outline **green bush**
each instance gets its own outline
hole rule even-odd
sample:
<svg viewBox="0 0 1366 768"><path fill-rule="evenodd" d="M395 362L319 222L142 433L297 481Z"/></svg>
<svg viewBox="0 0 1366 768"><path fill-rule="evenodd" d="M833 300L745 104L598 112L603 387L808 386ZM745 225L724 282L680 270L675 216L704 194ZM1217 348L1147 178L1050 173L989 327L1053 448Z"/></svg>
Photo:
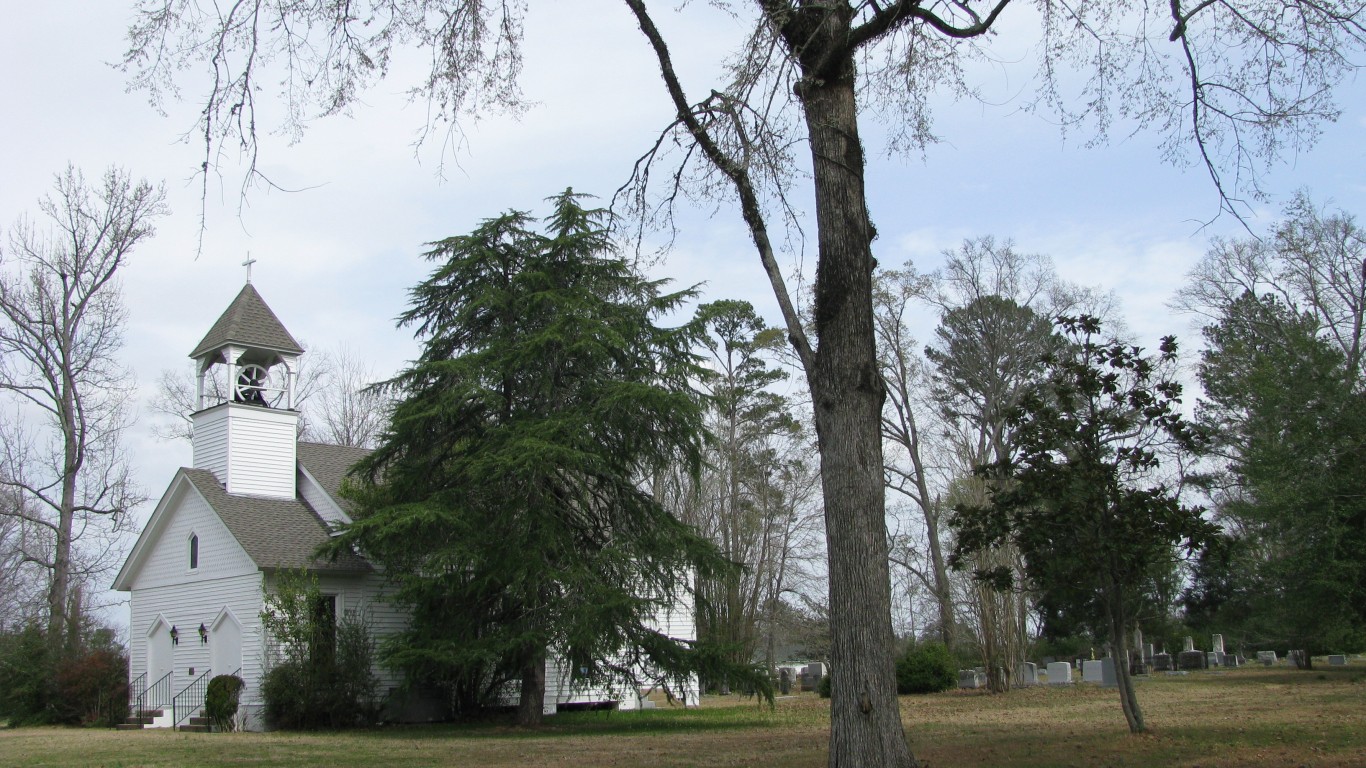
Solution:
<svg viewBox="0 0 1366 768"><path fill-rule="evenodd" d="M315 580L307 574L285 572L278 576L274 590L266 593L267 610L261 614L263 625L274 642L272 659L261 688L267 725L280 729L330 729L369 725L378 718L378 678L373 674L374 642L362 615L338 609L336 603L322 595Z"/></svg>
<svg viewBox="0 0 1366 768"><path fill-rule="evenodd" d="M235 675L218 675L210 680L205 697L205 711L212 724L220 731L231 731L235 729L234 718L238 710L240 693L244 685L244 681Z"/></svg>
<svg viewBox="0 0 1366 768"><path fill-rule="evenodd" d="M24 628L0 634L0 722L7 721L12 725L54 724L112 726L124 721L128 713L128 663L126 653L106 632L98 628L85 632L73 649L49 644L43 628L33 624Z"/></svg>
<svg viewBox="0 0 1366 768"><path fill-rule="evenodd" d="M831 697L831 674L826 674L821 679L817 686L818 697L827 699Z"/></svg>
<svg viewBox="0 0 1366 768"><path fill-rule="evenodd" d="M901 695L935 693L951 689L956 683L956 675L954 659L944 644L937 642L928 642L910 645L905 653L896 663L897 692Z"/></svg>

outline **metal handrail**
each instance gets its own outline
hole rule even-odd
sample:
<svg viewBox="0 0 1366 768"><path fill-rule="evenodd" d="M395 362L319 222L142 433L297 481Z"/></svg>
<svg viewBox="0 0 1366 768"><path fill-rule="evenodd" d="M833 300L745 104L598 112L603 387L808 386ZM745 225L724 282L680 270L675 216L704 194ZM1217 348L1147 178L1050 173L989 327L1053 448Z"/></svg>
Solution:
<svg viewBox="0 0 1366 768"><path fill-rule="evenodd" d="M128 705L133 712L134 716L141 716L140 706L145 695L148 673L144 672L130 681L128 689Z"/></svg>
<svg viewBox="0 0 1366 768"><path fill-rule="evenodd" d="M172 699L172 727L176 728L195 711L203 707L208 682L213 670L206 670ZM181 715L182 707L185 713Z"/></svg>
<svg viewBox="0 0 1366 768"><path fill-rule="evenodd" d="M170 693L173 682L173 671L167 673L154 683L144 689L138 698L135 715L140 716L147 710L149 700L154 694L158 694L156 698L158 702L163 701L165 696Z"/></svg>

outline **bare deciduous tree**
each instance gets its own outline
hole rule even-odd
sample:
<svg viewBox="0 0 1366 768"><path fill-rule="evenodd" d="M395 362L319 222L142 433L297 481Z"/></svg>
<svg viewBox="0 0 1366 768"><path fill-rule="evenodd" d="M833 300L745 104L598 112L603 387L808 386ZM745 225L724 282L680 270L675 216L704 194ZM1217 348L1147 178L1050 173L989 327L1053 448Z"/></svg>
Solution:
<svg viewBox="0 0 1366 768"><path fill-rule="evenodd" d="M39 201L47 226L23 218L12 229L0 261L0 390L16 408L17 417L1 425L0 485L18 496L18 503L6 512L19 518L27 534L23 558L45 570L49 637L61 638L66 628L70 591L80 577L88 577L109 563L107 539L79 557L74 548L82 538L94 542L121 522L125 512L144 498L133 484L120 440L127 422L132 375L117 361L126 313L119 292L118 274L133 248L153 234L152 221L166 212L163 190L144 181L134 182L124 170L110 169L92 186L72 167L56 178L55 192Z"/></svg>

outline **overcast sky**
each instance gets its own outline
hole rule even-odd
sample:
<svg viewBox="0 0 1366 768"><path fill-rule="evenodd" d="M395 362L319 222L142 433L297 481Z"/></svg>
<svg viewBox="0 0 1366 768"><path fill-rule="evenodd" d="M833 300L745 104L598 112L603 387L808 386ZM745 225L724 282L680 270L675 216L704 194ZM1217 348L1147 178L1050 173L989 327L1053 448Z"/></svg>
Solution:
<svg viewBox="0 0 1366 768"><path fill-rule="evenodd" d="M313 348L348 346L384 376L416 354L410 334L394 327L393 318L405 307L405 290L430 269L420 257L425 242L469 231L480 220L511 208L544 211L543 199L567 187L609 198L672 114L644 40L623 5L613 0L534 3L527 30L524 92L537 105L519 120L493 117L469 126L464 144L439 172L440 143L415 151L411 143L424 120L425 105L406 105L402 80L379 85L351 115L318 123L294 146L272 136L263 141L261 167L277 184L296 192L256 189L243 201L234 157L210 181L203 249L197 256L202 190L194 177L204 150L190 137L199 95L187 80L184 100L158 113L117 68L132 12L121 0L4 0L1 28L0 221L6 228L52 188L53 176L70 162L93 178L112 163L166 186L173 215L159 222L157 237L136 251L124 275L124 296L131 310L125 353L140 382L144 414L128 439L139 477L154 499L190 457L188 445L154 440L145 406L161 370L189 366L186 355L242 286L248 252L256 261L252 281L291 332ZM1087 149L1085 136L1064 137L1047 120L1020 110L1021 77L1004 65L985 83L991 104L945 102L936 113L936 130L945 140L921 157L889 157L869 127L870 204L880 236L874 247L881 264L934 269L943 250L980 234L1014 240L1019 250L1051 256L1063 278L1116 292L1130 329L1145 344L1170 331L1189 335L1187 323L1164 306L1213 235L1241 235L1240 225L1228 216L1201 228L1219 209L1204 171L1163 164L1153 135L1118 133L1108 145ZM1252 227L1262 232L1297 188L1351 212L1366 211L1366 84L1352 83L1342 91L1343 118L1325 129L1314 152L1286 159L1266 180L1274 200L1253 210ZM747 298L777 324L768 286L735 209L725 207L687 215L674 248L654 272L686 284L705 282L706 299ZM715 85L715 65L743 30L697 2L682 19L667 18L666 33L688 37L675 46L687 87L696 95Z"/></svg>

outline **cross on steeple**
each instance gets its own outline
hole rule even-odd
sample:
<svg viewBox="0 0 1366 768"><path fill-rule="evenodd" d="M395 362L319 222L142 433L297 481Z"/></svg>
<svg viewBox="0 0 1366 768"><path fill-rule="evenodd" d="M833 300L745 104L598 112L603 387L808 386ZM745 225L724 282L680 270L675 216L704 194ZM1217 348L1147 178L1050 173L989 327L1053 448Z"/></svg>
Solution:
<svg viewBox="0 0 1366 768"><path fill-rule="evenodd" d="M242 264L246 269L246 282L251 283L251 268L254 263L256 263L256 260L250 256L248 252L248 257Z"/></svg>

